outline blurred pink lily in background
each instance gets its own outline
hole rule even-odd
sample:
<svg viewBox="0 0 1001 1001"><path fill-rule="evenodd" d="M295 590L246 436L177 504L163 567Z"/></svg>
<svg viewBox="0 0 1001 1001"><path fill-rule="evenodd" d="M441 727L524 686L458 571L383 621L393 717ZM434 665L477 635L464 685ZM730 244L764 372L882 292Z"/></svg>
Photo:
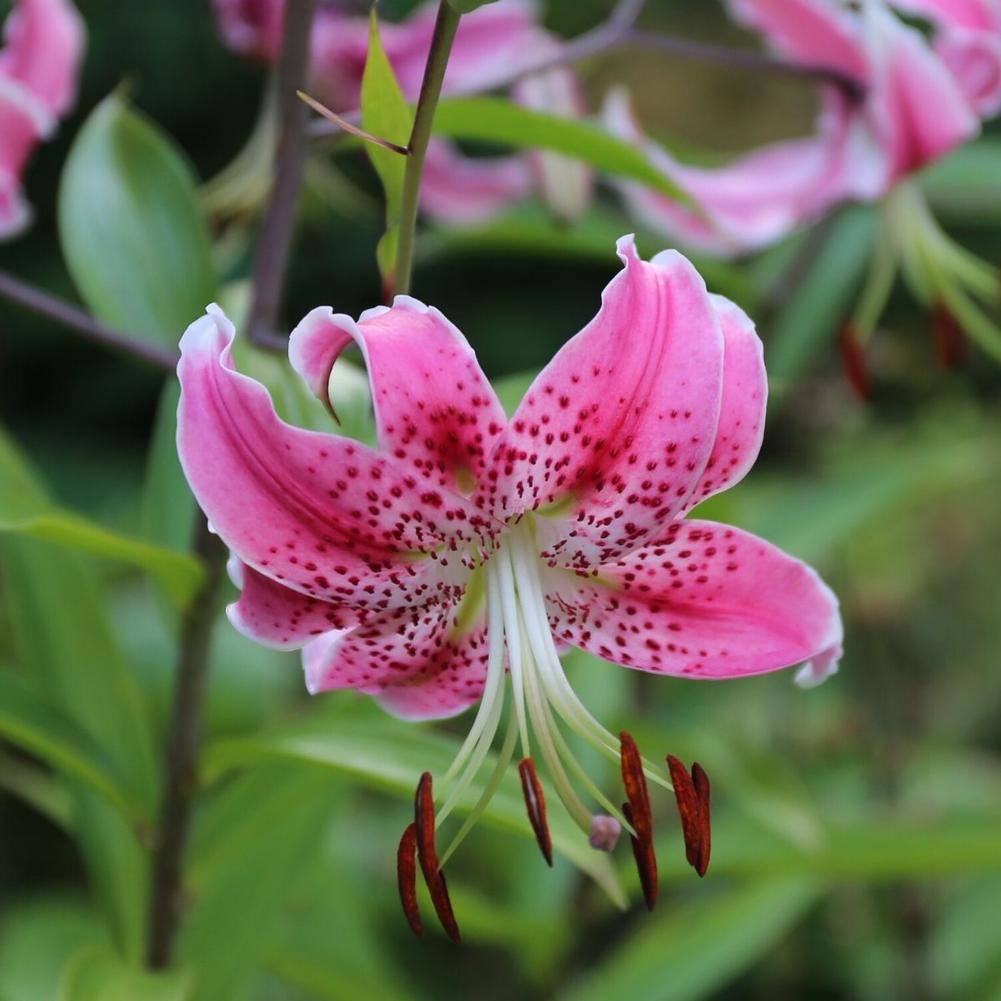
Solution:
<svg viewBox="0 0 1001 1001"><path fill-rule="evenodd" d="M426 170L422 180L422 206L426 214L446 224L482 223L513 202L538 190L558 217L571 220L587 209L593 174L584 164L554 154L534 153L487 157L465 157L454 144L436 138L429 147ZM517 75L518 66L528 67L558 47L559 41L539 25L535 5L527 0L508 0L476 9L462 18L450 56L443 89L444 94L489 89ZM335 6L322 6L316 15L311 46L311 87L320 100L342 114L358 109L368 47L369 19L346 14ZM268 61L276 58L281 37L284 0L215 0L216 19L223 39L236 51ZM416 100L433 34L436 4L426 2L402 23L381 22L380 38L406 99ZM527 78L512 88L512 97L527 107L573 117L585 111L580 86L572 70L562 65Z"/></svg>
<svg viewBox="0 0 1001 1001"><path fill-rule="evenodd" d="M438 789L445 794L435 815L430 774L421 779L416 820L400 847L401 896L415 932L420 929L412 883L416 851L445 930L458 935L440 868L484 808L519 743L526 805L543 854L552 859L544 800L531 755L538 751L564 808L596 848L611 850L621 827L629 830L649 907L656 898L656 871L644 774L667 785L640 757L629 735L614 738L577 699L560 663L560 647L571 644L632 669L693 679L739 678L803 663L796 681L813 686L837 670L843 631L835 597L810 567L745 531L686 515L701 501L741 480L756 458L763 435L767 387L760 342L748 317L730 301L710 294L692 264L672 250L643 262L627 236L617 244L623 267L603 292L600 312L542 371L509 421L465 338L440 312L404 295L353 320L326 307L312 310L290 336L289 358L312 392L330 405L328 383L336 357L351 343L360 348L368 367L379 433L375 450L343 436L302 430L281 422L263 385L235 370L231 355L234 327L216 306L190 326L181 342L178 450L187 478L208 519L232 551L232 573L243 594L228 612L234 627L259 643L279 649L301 649L309 691L356 688L399 717L421 720L452 716L480 702L468 737ZM439 864L433 836L484 765L509 700L511 709L494 779ZM672 766L692 864L702 873L708 863L708 784L698 767L683 790L676 760ZM563 725L621 765L629 804L623 812L588 779L561 732Z"/></svg>
<svg viewBox="0 0 1001 1001"><path fill-rule="evenodd" d="M4 46L0 54L0 238L11 237L21 231L30 221L30 210L22 192L22 175L36 145L53 134L59 118L67 112L74 101L85 36L83 21L69 0L18 0L4 25Z"/></svg>
<svg viewBox="0 0 1001 1001"><path fill-rule="evenodd" d="M642 134L623 91L611 93L603 116L611 131L643 147L652 162L693 196L697 209L632 182L616 182L637 219L687 245L714 255L731 256L760 250L848 201L882 201L883 220L867 280L842 338L849 351L858 351L875 329L898 271L915 294L927 307L947 311L984 349L1001 359L1001 333L976 303L996 308L1000 298L995 269L955 244L937 225L911 175L979 134L981 117L1001 108L1001 21L993 0L903 0L895 6L930 19L934 36L930 43L918 29L903 22L880 0L848 5L832 0L729 0L733 16L762 35L771 49L791 62L834 70L858 85L858 95L833 82L822 85L820 114L813 136L764 146L721 166L705 167L684 164Z"/></svg>

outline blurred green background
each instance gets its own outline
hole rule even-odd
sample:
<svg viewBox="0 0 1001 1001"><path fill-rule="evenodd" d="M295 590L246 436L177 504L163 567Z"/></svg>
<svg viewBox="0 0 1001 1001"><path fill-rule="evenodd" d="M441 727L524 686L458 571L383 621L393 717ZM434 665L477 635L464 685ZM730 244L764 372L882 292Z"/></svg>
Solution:
<svg viewBox="0 0 1001 1001"><path fill-rule="evenodd" d="M613 730L628 728L651 759L669 752L703 762L714 781L714 857L704 882L688 870L672 802L655 798L663 885L657 912L643 910L627 849L615 856L632 904L624 913L564 859L545 871L518 808L478 827L450 867L450 887L467 942L458 950L435 933L414 941L398 912L394 849L418 772L441 761L468 722L421 728L388 720L363 698L341 692L307 699L296 657L265 652L236 635L221 616L216 628L208 706L204 787L196 815L178 977L147 979L129 967L141 952L147 850L84 772L116 776L139 817L152 817L176 648L176 614L167 593L132 565L15 533L0 540L0 720L10 740L0 743L0 1000L52 998L533 999L666 1001L698 998L1001 999L1001 567L1001 370L974 351L954 370L938 367L927 314L900 289L869 351L876 391L863 405L842 376L835 331L853 303L873 229L870 209L850 208L759 258L735 264L700 262L710 287L748 305L764 337L773 390L763 456L746 482L713 502L705 514L745 526L816 565L841 597L847 634L841 673L815 692L794 689L788 672L718 685L639 676L573 653L567 670L586 704ZM9 510L42 484L58 504L117 532L183 547L191 509L170 462L169 421L157 416L164 378L9 305L0 303L0 418L32 472L0 440L0 498ZM0 268L76 299L56 232L56 188L75 134L94 107L124 80L131 100L182 148L199 180L211 178L236 154L256 120L265 72L222 48L205 0L142 4L80 0L91 38L77 111L35 158L26 183L37 221L28 234L0 249ZM634 227L604 190L588 217L571 230L558 230L536 205L478 231L422 231L414 294L440 307L470 338L489 376L516 388L595 312L601 288L616 270L613 237ZM645 54L614 54L582 67L593 107L613 80L629 84L648 130L675 145L725 153L809 129L815 99L808 86ZM324 183L309 185L301 206L285 311L287 327L320 302L354 315L380 298L373 253L382 222L379 191L357 150L325 158ZM949 174L929 182L950 232L990 260L1001 260L1000 156L981 169L978 211L948 214ZM651 1L643 23L694 37L748 44L712 3ZM215 233L214 262L226 296L248 271L255 219ZM549 0L546 24L569 36L600 22L609 6L596 0ZM29 696L59 717L37 716L40 745L16 738L12 708ZM278 362L257 360L274 388L287 385ZM173 344L192 312L154 336ZM177 583L186 568L169 565L155 580ZM613 789L617 778L595 759L591 771ZM401 15L410 4L385 0L381 16ZM179 314L198 288L175 289ZM645 255L665 243L640 232ZM163 447L146 457L157 430Z"/></svg>

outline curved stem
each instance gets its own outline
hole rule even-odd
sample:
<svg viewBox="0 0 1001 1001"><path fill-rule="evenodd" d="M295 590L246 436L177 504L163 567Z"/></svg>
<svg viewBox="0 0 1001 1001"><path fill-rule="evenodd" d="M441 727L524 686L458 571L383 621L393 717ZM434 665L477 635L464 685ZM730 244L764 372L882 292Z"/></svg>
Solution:
<svg viewBox="0 0 1001 1001"><path fill-rule="evenodd" d="M418 206L421 180L428 143L449 57L460 17L446 0L440 0L439 6L409 142L400 211L400 223L395 272L395 290L402 294L408 293L411 285Z"/></svg>

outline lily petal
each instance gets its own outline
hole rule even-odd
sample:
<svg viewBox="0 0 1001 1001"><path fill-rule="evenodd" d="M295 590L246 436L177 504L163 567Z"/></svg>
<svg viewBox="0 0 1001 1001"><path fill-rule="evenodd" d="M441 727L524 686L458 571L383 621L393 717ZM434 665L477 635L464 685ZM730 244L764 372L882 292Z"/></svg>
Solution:
<svg viewBox="0 0 1001 1001"><path fill-rule="evenodd" d="M836 598L812 568L750 533L716 523L694 519L674 524L662 543L646 547L599 569L597 580L573 580L564 573L561 582L553 572L549 611L555 633L570 643L629 667L655 673L714 680L768 672L805 662L819 663L821 673L831 673L841 649L842 627Z"/></svg>
<svg viewBox="0 0 1001 1001"><path fill-rule="evenodd" d="M397 296L392 308L378 307L363 314L358 322L325 306L312 310L290 335L290 360L314 392L319 388L326 392L325 377L340 351L352 340L361 348L370 378L381 449L425 483L470 497L482 508L491 485L488 456L504 432L507 417L465 337L440 312L406 296ZM487 530L486 520L482 516L473 521L476 528Z"/></svg>
<svg viewBox="0 0 1001 1001"><path fill-rule="evenodd" d="M533 177L527 160L523 156L475 157L465 156L453 145L442 140L433 140L429 143L421 183L421 207L429 216L443 223L454 225L472 225L487 221L511 203L527 196L532 189Z"/></svg>
<svg viewBox="0 0 1001 1001"><path fill-rule="evenodd" d="M701 278L685 257L668 250L647 264L639 259L631 236L617 244L624 268L605 289L598 316L564 346L534 381L513 418L505 450L513 510L535 510L551 516L551 528L541 527L544 557L561 566L584 567L616 557L664 531L668 523L688 505L710 458L716 438L722 389L723 339L719 319Z"/></svg>
<svg viewBox="0 0 1001 1001"><path fill-rule="evenodd" d="M302 652L308 690L312 693L347 688L377 696L384 708L398 716L411 719L445 718L463 710L481 697L486 674L487 642L482 610L469 621L461 615L459 603L442 602L419 609L398 611L347 631L334 631L308 644Z"/></svg>
<svg viewBox="0 0 1001 1001"><path fill-rule="evenodd" d="M362 608L384 609L427 602L434 594L449 593L464 573L460 558L452 552L469 530L470 510L463 499L443 489L421 483L393 461L350 439L290 427L278 418L266 389L258 382L234 370L230 349L235 329L219 308L211 305L206 315L191 325L182 339L178 372L182 390L178 413L178 452L190 486L215 529L243 563L290 588L317 597Z"/></svg>
<svg viewBox="0 0 1001 1001"><path fill-rule="evenodd" d="M358 624L359 613L342 605L333 603L295 591L241 564L238 576L241 593L239 600L229 605L226 611L230 622L239 632L261 645L280 650L298 649L319 636L333 630L345 630Z"/></svg>
<svg viewBox="0 0 1001 1001"><path fill-rule="evenodd" d="M751 320L745 312L725 297L714 295L710 297L720 321L724 340L723 390L719 422L713 451L693 498L695 504L739 482L752 466L759 452L763 438L768 387L763 355L763 347Z"/></svg>

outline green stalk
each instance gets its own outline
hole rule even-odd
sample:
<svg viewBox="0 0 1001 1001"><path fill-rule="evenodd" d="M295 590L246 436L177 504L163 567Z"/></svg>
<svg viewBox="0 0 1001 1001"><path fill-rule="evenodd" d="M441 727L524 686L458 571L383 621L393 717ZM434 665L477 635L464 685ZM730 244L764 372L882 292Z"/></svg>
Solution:
<svg viewBox="0 0 1001 1001"><path fill-rule="evenodd" d="M405 294L410 291L411 284L420 186L428 143L447 65L460 17L446 0L440 0L430 49L419 96L409 143L400 211L399 232L395 273L395 288L398 293Z"/></svg>

